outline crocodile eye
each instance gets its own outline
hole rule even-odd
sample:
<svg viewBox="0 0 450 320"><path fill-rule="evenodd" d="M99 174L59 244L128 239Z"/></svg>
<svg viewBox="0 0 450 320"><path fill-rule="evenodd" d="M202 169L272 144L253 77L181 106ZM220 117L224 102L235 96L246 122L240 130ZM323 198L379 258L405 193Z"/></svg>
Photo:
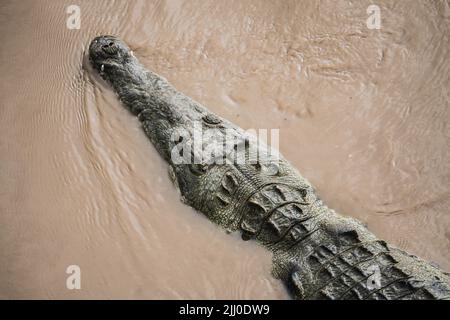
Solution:
<svg viewBox="0 0 450 320"><path fill-rule="evenodd" d="M202 117L203 121L207 124L212 125L217 125L221 123L223 121L220 118L213 114L210 113Z"/></svg>

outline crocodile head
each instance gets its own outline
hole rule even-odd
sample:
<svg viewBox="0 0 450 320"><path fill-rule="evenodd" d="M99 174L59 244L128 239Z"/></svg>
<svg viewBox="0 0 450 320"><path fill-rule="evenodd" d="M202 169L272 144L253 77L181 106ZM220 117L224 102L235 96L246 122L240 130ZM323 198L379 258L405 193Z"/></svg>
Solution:
<svg viewBox="0 0 450 320"><path fill-rule="evenodd" d="M173 101L168 93L170 87L163 78L146 69L133 54L130 48L125 42L114 36L104 35L94 38L91 42L89 48L89 60L94 70L98 72L100 76L110 84L118 95L121 101L133 114L138 116L146 133L150 138L159 152L166 160L170 160L171 139L176 129L182 129L188 126L186 122L186 117L200 117L198 111Z"/></svg>

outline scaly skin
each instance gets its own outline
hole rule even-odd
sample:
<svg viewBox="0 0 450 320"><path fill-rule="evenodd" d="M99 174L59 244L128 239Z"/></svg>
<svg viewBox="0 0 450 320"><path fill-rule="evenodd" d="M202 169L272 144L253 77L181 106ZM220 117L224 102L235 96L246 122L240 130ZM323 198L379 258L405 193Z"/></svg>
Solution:
<svg viewBox="0 0 450 320"><path fill-rule="evenodd" d="M422 260L393 247L378 239L359 222L351 218L339 215L322 203L309 182L304 178L282 157L277 163L270 160L253 163L248 158L249 145L254 142L242 129L212 113L200 104L179 92L163 78L145 69L138 61L125 43L113 36L103 36L93 39L89 49L89 57L92 65L112 86L125 106L140 119L145 132L163 158L168 162L173 180L180 192L182 201L201 212L228 231L241 230L243 240L254 239L273 253L274 275L282 280L296 299L450 299L450 275ZM220 132L231 130L235 139L234 149L243 146L246 151L245 161L240 164L230 161L220 164L203 163L195 164L178 164L173 161L172 152L183 139L173 133L183 130L194 135L194 123L200 123L203 130L213 128ZM257 150L267 147L259 145ZM223 153L224 158L230 153Z"/></svg>

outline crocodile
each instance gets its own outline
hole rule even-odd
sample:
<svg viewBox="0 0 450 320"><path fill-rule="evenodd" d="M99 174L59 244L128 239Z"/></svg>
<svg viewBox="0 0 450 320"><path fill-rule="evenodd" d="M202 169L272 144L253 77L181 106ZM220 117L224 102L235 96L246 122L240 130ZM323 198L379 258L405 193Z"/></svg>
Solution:
<svg viewBox="0 0 450 320"><path fill-rule="evenodd" d="M170 176L179 192L181 201L197 210L228 232L240 232L243 240L254 240L272 253L273 276L281 280L294 299L414 300L419 299L450 300L450 274L416 256L407 253L379 239L360 222L353 218L339 214L325 205L309 182L285 159L279 154L275 157L255 157L252 150L265 155L270 148L241 128L212 112L202 105L179 91L164 78L145 68L137 59L128 45L117 37L106 35L94 38L89 46L88 57L93 70L114 89L123 105L137 116L146 135L169 166ZM207 138L201 137L201 147L195 148L195 136L199 131L211 133ZM210 156L202 157L204 147L219 150ZM225 142L217 136L232 137Z"/></svg>

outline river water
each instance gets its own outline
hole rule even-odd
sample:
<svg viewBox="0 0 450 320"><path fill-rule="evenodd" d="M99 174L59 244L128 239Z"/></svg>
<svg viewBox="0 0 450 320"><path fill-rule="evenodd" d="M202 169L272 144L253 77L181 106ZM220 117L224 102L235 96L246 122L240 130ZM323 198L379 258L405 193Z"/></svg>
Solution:
<svg viewBox="0 0 450 320"><path fill-rule="evenodd" d="M245 129L280 129L280 151L312 182L325 202L340 213L361 219L378 236L399 247L450 270L450 1L375 1L268 1L264 0L148 1L65 1L2 1L0 5L1 52L0 59L0 298L137 298L181 298L288 299L285 288L271 276L271 257L263 248L225 233L195 211L181 204L167 174L167 167L143 133L137 120L119 103L111 89L96 81L83 65L84 52L94 36L113 33L127 42L144 65L167 78L180 90ZM75 264L81 269L81 290L66 289L66 268ZM367 7L373 3L380 7L381 29L369 29ZM69 29L66 23L70 4L80 7L80 29Z"/></svg>

